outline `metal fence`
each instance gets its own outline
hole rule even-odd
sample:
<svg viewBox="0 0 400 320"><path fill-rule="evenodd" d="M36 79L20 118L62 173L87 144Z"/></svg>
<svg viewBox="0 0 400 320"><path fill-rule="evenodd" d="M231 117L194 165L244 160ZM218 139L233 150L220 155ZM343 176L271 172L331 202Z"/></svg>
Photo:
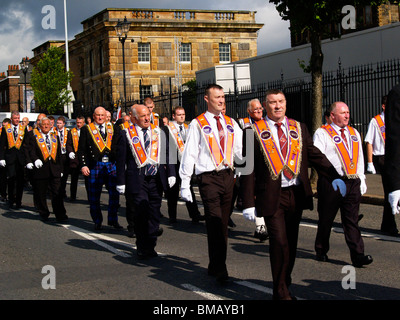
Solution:
<svg viewBox="0 0 400 320"><path fill-rule="evenodd" d="M343 101L350 107L351 125L355 127L363 137L366 133L370 119L381 111L381 98L388 93L393 86L400 82L400 59L396 59L377 63L357 66L344 69L339 61L337 70L323 73L323 111L327 110L334 101ZM255 97L263 101L266 91L273 88L278 88L284 91L287 101L287 116L305 123L311 132L312 106L311 96L312 90L311 76L287 81L282 78L262 84L238 89L238 93L226 93L227 114L235 119L247 116L247 102ZM175 89L153 97L157 110L161 116L171 117L172 109L179 104L185 108L187 122L208 109L204 100L205 85L196 89L181 92ZM132 105L132 101L126 105Z"/></svg>

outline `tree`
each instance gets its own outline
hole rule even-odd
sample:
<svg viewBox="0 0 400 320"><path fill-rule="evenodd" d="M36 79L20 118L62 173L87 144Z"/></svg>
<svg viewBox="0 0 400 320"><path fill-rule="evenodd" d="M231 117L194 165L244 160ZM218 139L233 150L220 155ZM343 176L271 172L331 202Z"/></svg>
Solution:
<svg viewBox="0 0 400 320"><path fill-rule="evenodd" d="M63 106L71 101L67 87L73 76L72 72L66 72L63 61L64 51L58 47L51 47L43 56L34 68L31 77L31 83L34 93L35 101L39 109L49 114L58 114L63 113Z"/></svg>
<svg viewBox="0 0 400 320"><path fill-rule="evenodd" d="M311 49L310 65L306 67L306 72L310 72L312 77L312 130L313 132L321 126L322 122L322 83L323 61L324 57L322 51L321 40L328 37L333 38L341 36L334 30L330 30L329 27L339 25L345 16L342 12L343 7L350 5L356 8L369 5L376 6L388 2L383 0L379 1L355 0L332 0L320 1L298 0L270 0L269 2L275 4L276 8L283 20L290 20L290 30L295 34L300 34L308 32Z"/></svg>

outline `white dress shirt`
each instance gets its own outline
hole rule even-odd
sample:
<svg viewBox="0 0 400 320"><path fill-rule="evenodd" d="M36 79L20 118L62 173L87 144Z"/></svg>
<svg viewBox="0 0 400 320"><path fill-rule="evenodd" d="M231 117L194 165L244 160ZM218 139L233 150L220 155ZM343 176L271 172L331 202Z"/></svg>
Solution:
<svg viewBox="0 0 400 320"><path fill-rule="evenodd" d="M339 175L346 176L345 172L343 169L340 156L339 155L335 144L324 128L320 128L316 130L313 138L314 144L325 155L335 168ZM357 174L361 179L365 179L364 170L364 159L362 147L362 141L359 132L355 129L354 129L359 142L359 153L357 167ZM346 126L345 135L349 145L351 155L353 153L352 146L350 138L350 134ZM331 125L336 132L340 135L340 127L333 123Z"/></svg>
<svg viewBox="0 0 400 320"><path fill-rule="evenodd" d="M280 150L280 144L278 136L278 130L277 126L274 125L278 122L276 122L270 119L266 116L266 120L271 131L276 147L277 145L279 152ZM288 179L282 172L281 175L281 187L287 187L295 185L299 185L300 183L299 179L297 178ZM282 123L281 127L286 137L288 142L287 143L289 144L289 138L288 132L289 132L288 126L287 119L285 116L285 119ZM288 144L288 152L289 150L289 146Z"/></svg>
<svg viewBox="0 0 400 320"><path fill-rule="evenodd" d="M364 140L367 143L371 144L373 148L373 155L379 156L380 155L384 155L385 153L385 144L382 138L379 127L376 120L372 118L369 124L367 133ZM381 115L383 122L385 121L384 115L383 111L380 115Z"/></svg>
<svg viewBox="0 0 400 320"><path fill-rule="evenodd" d="M216 169L212 160L207 141L205 140L198 123L196 119L193 119L189 126L186 139L185 148L182 156L179 174L182 180L181 188L189 188L191 177L193 173L193 168L195 168L195 174L198 175L205 172L211 172ZM242 131L236 121L233 119L234 135L233 155L242 160ZM217 122L213 114L207 111L205 112L205 116L211 127L213 133L218 137ZM227 137L227 130L225 121L222 114L219 114L220 121L225 133L225 137Z"/></svg>

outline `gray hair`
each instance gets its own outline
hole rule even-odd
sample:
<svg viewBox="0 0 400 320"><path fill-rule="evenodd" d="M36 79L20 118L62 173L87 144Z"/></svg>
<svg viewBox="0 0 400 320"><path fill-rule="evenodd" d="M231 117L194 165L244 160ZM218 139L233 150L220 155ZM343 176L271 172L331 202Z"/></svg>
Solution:
<svg viewBox="0 0 400 320"><path fill-rule="evenodd" d="M247 110L250 110L251 108L251 106L253 102L257 102L261 104L258 98L255 98L253 99L249 101L248 100L247 106Z"/></svg>
<svg viewBox="0 0 400 320"><path fill-rule="evenodd" d="M51 120L47 117L44 117L39 120L39 125L43 125L41 124L46 120L50 121Z"/></svg>

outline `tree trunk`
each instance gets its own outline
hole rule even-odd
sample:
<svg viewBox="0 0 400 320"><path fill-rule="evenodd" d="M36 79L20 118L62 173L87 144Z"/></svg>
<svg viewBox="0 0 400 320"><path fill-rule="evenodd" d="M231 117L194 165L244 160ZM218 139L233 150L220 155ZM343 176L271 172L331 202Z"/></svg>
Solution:
<svg viewBox="0 0 400 320"><path fill-rule="evenodd" d="M322 101L323 97L322 82L322 76L323 56L321 44L321 38L320 34L311 33L311 46L312 52L311 57L311 61L312 87L312 135L322 124ZM318 176L315 170L316 169L312 169L310 179L313 189L316 189L316 185Z"/></svg>

